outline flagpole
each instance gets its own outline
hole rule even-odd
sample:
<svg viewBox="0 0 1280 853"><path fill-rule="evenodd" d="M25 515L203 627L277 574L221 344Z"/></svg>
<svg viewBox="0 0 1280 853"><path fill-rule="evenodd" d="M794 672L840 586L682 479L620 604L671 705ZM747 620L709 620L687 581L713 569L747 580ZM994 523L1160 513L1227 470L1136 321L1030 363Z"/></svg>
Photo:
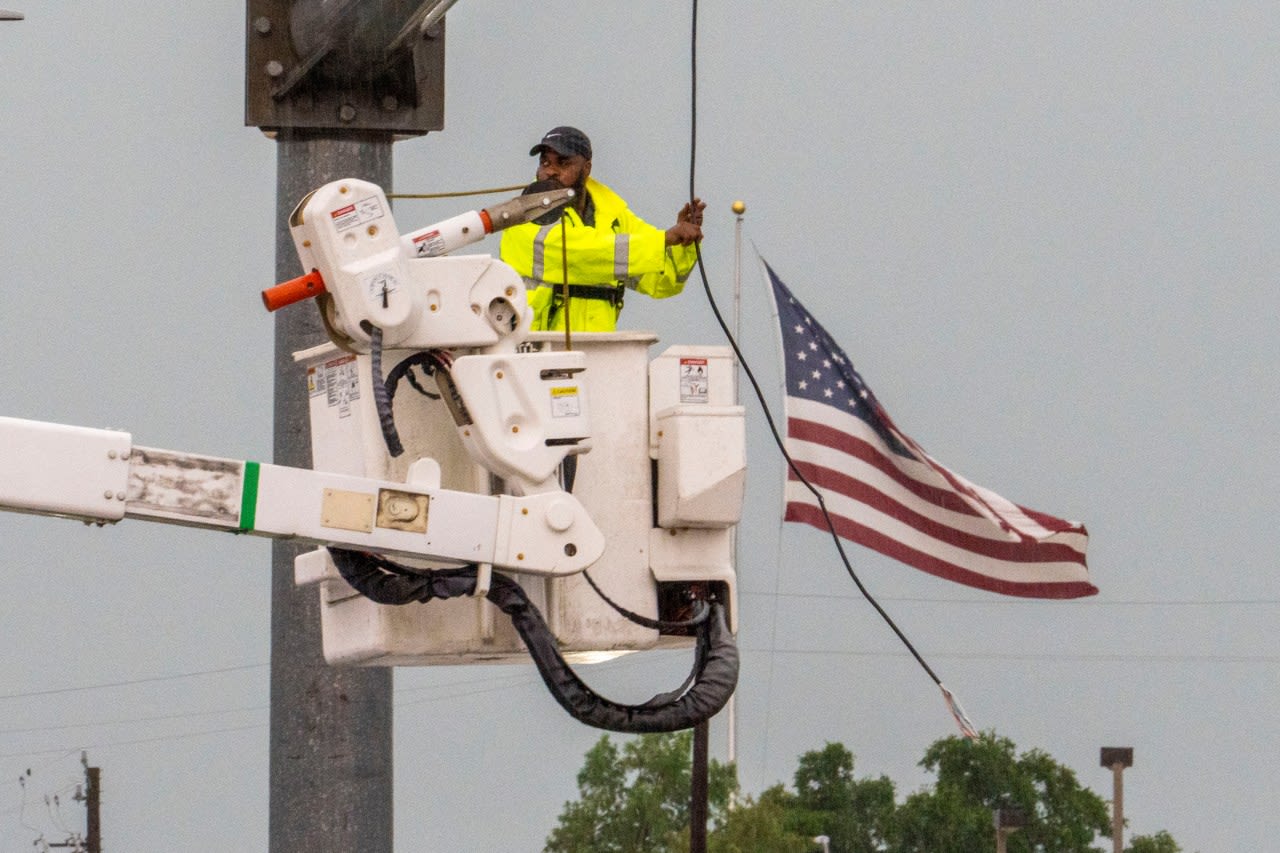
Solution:
<svg viewBox="0 0 1280 853"><path fill-rule="evenodd" d="M741 318L741 255L743 216L747 207L742 200L735 200L730 207L735 215L734 262L733 272L734 286L734 308L733 339L740 340ZM727 760L732 765L736 764L737 744L736 692L730 696L727 708ZM735 352L733 374L734 402L739 404L739 378L740 366ZM736 528L731 536L731 562L737 571L736 542Z"/></svg>
<svg viewBox="0 0 1280 853"><path fill-rule="evenodd" d="M771 317L777 345L778 365L785 365L786 354L780 330L780 317L774 289L771 285L767 290L771 309ZM782 539L783 527L785 520L787 500L787 474L789 467L784 460L783 475L783 483L778 514L778 542L779 564L781 566ZM778 393L783 405L783 416L786 417L786 385L785 368L778 377ZM756 253L757 261L762 269L766 282L769 278L768 265L760 255L757 248Z"/></svg>
<svg viewBox="0 0 1280 853"><path fill-rule="evenodd" d="M734 287L734 314L733 335L736 341L740 336L741 320L741 258L743 218L747 206L742 200L734 200L731 208L736 217L735 226ZM737 402L738 380L736 358L735 354L735 369L734 376L735 402Z"/></svg>
<svg viewBox="0 0 1280 853"><path fill-rule="evenodd" d="M773 610L770 628L768 678L765 703L766 711L762 740L761 761L763 766L768 766L769 720L768 709L771 703L772 682L776 658L778 617L777 603L781 588L781 579L783 560L783 537L787 497L787 470L785 466L782 473L782 488L776 516L778 522L774 568ZM768 286L766 290L771 308L770 318L777 345L778 365L785 366L785 350L780 332L779 313L773 286ZM778 396L782 403L785 417L786 388L784 367L778 379ZM753 244L758 269L765 281L769 281L768 266ZM767 420L769 420L767 404L762 400Z"/></svg>

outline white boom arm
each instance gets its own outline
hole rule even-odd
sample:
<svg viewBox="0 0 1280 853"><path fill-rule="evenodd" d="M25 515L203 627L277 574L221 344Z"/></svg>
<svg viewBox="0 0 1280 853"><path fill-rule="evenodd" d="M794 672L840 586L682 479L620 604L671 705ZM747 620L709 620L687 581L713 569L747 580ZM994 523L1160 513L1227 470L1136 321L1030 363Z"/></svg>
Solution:
<svg viewBox="0 0 1280 853"><path fill-rule="evenodd" d="M582 353L516 353L529 328L523 281L510 267L486 256L436 257L503 227L531 219L568 200L572 191L560 190L522 196L484 210L462 215L401 237L380 186L352 179L327 183L306 196L291 215L290 226L307 276L264 300L271 309L317 294L332 338L341 345L364 352L384 346L421 350L463 346L469 353L446 359L437 375L466 450L516 493L496 496L440 488L439 467L428 459L411 469L407 483L135 447L129 434L0 417L0 508L108 523L129 517L355 548L442 564L476 563L529 574L555 576L581 572L604 553L604 538L579 501L556 485L555 472L567 454L589 450L588 413L578 376L584 368Z"/></svg>
<svg viewBox="0 0 1280 853"><path fill-rule="evenodd" d="M0 417L0 447L5 448L5 462L0 477L0 509L108 523L134 518L352 548L455 564L476 563L525 573L555 576L576 573L591 565L604 552L604 538L575 497L558 491L528 496L490 496L440 489L428 472L406 484L134 446L129 433Z"/></svg>

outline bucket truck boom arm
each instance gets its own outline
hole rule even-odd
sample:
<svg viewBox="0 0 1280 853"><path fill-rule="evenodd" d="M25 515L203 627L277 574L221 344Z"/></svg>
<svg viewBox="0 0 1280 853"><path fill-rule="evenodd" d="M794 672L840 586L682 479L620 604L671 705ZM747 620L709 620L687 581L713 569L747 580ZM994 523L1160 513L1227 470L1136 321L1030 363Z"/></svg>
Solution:
<svg viewBox="0 0 1280 853"><path fill-rule="evenodd" d="M579 503L566 493L548 492L529 496L483 495L440 489L428 465L421 479L400 483L134 446L128 433L0 417L0 447L6 448L7 464L0 482L0 507L14 511L69 517L102 524L131 518L331 545L458 565L476 563L532 574L563 575L582 571L601 555L605 540Z"/></svg>

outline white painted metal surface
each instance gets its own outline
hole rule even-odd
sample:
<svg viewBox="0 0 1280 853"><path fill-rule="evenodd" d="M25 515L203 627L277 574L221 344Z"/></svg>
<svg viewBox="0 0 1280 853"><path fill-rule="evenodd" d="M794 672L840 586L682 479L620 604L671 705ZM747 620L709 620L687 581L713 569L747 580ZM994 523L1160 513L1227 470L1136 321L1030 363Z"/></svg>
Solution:
<svg viewBox="0 0 1280 853"><path fill-rule="evenodd" d="M667 528L718 528L736 525L740 520L745 490L745 414L742 406L680 405L657 412L658 525Z"/></svg>
<svg viewBox="0 0 1280 853"><path fill-rule="evenodd" d="M736 370L731 349L726 347L676 345L669 347L653 360L649 368L650 378L649 410L650 418L649 442L651 453L656 457L658 442L658 414L676 406L730 407L737 404L734 381Z"/></svg>
<svg viewBox="0 0 1280 853"><path fill-rule="evenodd" d="M742 408L722 403L721 381L731 388L732 377L722 348L673 348L665 364L651 369L648 350L657 339L647 333L574 334L573 345L585 369L574 375L591 407L591 453L578 456L573 495L587 510L604 536L602 557L587 570L612 599L630 610L657 617L659 583L687 587L715 584L727 595L731 623L736 625L736 583L729 550L729 526L736 520L741 500ZM391 607L379 605L357 595L342 581L323 552L299 557L296 573L299 583L320 583L325 656L334 664L413 665L487 661L524 662L528 658L506 619L483 600L440 601ZM402 387L395 398L396 421L406 453L397 459L388 456L375 418L360 413L372 390L368 356L348 357L355 398L312 395L313 447L317 466L349 467L358 459L361 474L391 478L407 477L418 459L435 460L445 487L484 490L495 483L472 463L444 403ZM666 637L628 621L601 599L579 574L545 578L513 573L543 613L562 650L570 660L588 661L630 651L690 644L691 637ZM704 529L655 529L653 470L659 470L658 493L663 491L663 466L669 467L682 522L696 516ZM691 391L706 403L679 404L681 358L705 361L713 384ZM664 407L673 432L655 445L656 467L650 457L650 435L657 440L658 422L650 417L650 396L677 403ZM313 374L346 357L335 349L320 348L300 355L301 369ZM532 333L529 345L545 356L563 348L563 335ZM493 402L484 418L501 422L506 410ZM696 470L681 491L680 461ZM396 351L384 358L386 371L408 353ZM495 370L501 359L475 363Z"/></svg>
<svg viewBox="0 0 1280 853"><path fill-rule="evenodd" d="M372 327L382 330L383 347L418 348L494 345L529 325L529 314L523 281L510 267L487 256L431 257L430 233L415 232L402 240L383 190L376 184L349 178L324 185L303 199L290 217L291 233L304 269L321 271L327 293L320 302L331 331L342 336L353 349L369 351ZM447 233L439 234L441 251L465 228L484 234L478 215L447 221Z"/></svg>
<svg viewBox="0 0 1280 853"><path fill-rule="evenodd" d="M468 422L458 425L462 443L473 458L506 482L516 494L558 488L553 481L558 468L567 453L578 453L590 449L589 395L584 384L585 357L582 352L521 353L468 355L456 359L450 372L450 391L457 391L451 405L461 410L454 415Z"/></svg>
<svg viewBox="0 0 1280 853"><path fill-rule="evenodd" d="M132 442L129 433L0 417L0 507L16 511L73 517L91 521L114 522L124 517L128 485L128 464Z"/></svg>

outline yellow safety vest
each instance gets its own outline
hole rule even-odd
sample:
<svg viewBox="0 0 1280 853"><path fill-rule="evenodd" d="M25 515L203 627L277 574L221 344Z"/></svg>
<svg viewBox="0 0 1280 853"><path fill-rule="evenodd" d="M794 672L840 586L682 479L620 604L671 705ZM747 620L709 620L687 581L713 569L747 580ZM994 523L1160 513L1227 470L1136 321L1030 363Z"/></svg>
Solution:
<svg viewBox="0 0 1280 853"><path fill-rule="evenodd" d="M594 205L594 227L586 225L576 210L568 207L563 218L548 226L530 222L504 230L500 248L501 259L512 266L526 281L528 302L534 311L532 330L562 330L566 325L562 294L566 256L570 297L571 330L577 331L615 331L626 288L658 299L680 294L697 258L694 246L665 246L665 231L650 225L631 212L624 200L605 185L589 177L586 188Z"/></svg>

